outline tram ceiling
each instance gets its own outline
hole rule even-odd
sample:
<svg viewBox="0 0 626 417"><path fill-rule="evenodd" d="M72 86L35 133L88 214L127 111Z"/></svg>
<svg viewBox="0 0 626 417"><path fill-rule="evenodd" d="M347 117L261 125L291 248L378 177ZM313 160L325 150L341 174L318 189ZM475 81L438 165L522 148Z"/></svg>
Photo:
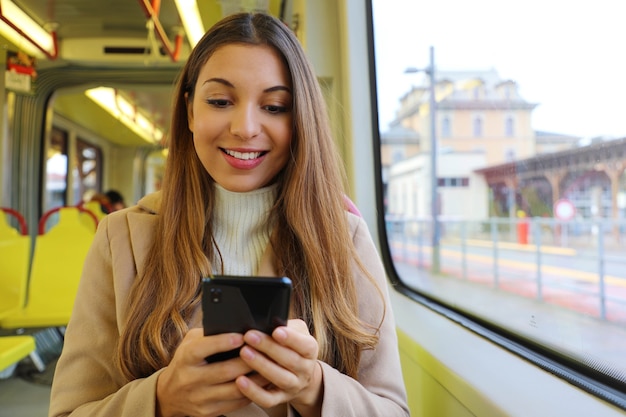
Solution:
<svg viewBox="0 0 626 417"><path fill-rule="evenodd" d="M37 85L44 77L46 71L56 72L60 69L83 67L86 73L106 69L124 69L145 70L145 77L139 86L121 77L103 86L114 88L123 96L132 98L133 104L159 120L163 131L167 132L171 111L171 92L175 76L182 67L192 47L184 33L182 21L174 0L109 0L100 2L81 0L9 0L39 26L56 35L57 45L54 51L29 53L25 46L32 46L30 42L23 40L16 42L0 33L0 44L4 44L7 50L22 50L35 57L38 78L33 85L37 94ZM243 3L238 0L202 0L196 2L203 27L208 28L224 16L222 5L234 7ZM102 114L103 110L93 106L78 106L72 111L79 113L82 120L108 119ZM160 74L151 80L151 72L157 69L170 70L173 76L165 82ZM278 16L283 2L279 0L270 0L268 12ZM80 92L69 86L73 95L80 96ZM119 144L137 145L137 140ZM8 19L3 1L2 15ZM177 42L177 36L182 36L182 42ZM29 31L23 31L28 37ZM148 18L153 13L154 19Z"/></svg>
<svg viewBox="0 0 626 417"><path fill-rule="evenodd" d="M178 9L175 0L108 0L99 2L83 0L3 0L2 16L4 21L15 26L34 42L29 42L22 37L13 43L7 36L4 43L12 44L13 49L22 48L36 44L44 48L39 48L38 66L62 65L67 62L93 65L101 62L108 66L117 64L145 66L164 65L179 65L185 61L197 35L188 35L181 16L197 16L200 24L200 34L228 13L239 10L256 9L261 2L254 2L238 0L196 0L198 15L191 13L194 8L187 4ZM58 46L56 55L53 50L48 50L47 57L43 55L47 41L46 36L37 36L29 34L27 26L9 13L9 8L4 8L5 2L13 4L34 22L35 28L56 36ZM286 0L268 0L268 13L284 18ZM176 48L179 36L182 41L176 58L168 54ZM4 35L4 31L0 29L0 35Z"/></svg>

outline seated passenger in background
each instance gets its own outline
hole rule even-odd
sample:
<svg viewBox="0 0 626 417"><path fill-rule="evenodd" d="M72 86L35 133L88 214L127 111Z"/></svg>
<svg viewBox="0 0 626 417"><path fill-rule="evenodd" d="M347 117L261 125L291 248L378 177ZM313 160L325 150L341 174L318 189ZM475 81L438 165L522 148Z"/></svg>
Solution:
<svg viewBox="0 0 626 417"><path fill-rule="evenodd" d="M267 15L240 13L225 18L208 31L193 50L178 80L172 119L169 150L162 190L141 199L137 206L106 216L101 222L88 257L52 385L50 416L98 417L247 416L405 417L409 415L401 370L394 319L389 302L385 271L364 220L345 209L344 173L334 145L323 96L311 66L294 34L282 21ZM201 277L215 275L288 276L294 284L289 322L269 335L255 330L206 336L202 334ZM240 347L239 357L209 364L205 357Z"/></svg>
<svg viewBox="0 0 626 417"><path fill-rule="evenodd" d="M101 213L98 214L99 218L111 212L112 210L108 197L104 194L100 193L96 193L89 199L89 203L95 202L99 204ZM94 207L88 204L92 209L92 211L96 211L98 207Z"/></svg>
<svg viewBox="0 0 626 417"><path fill-rule="evenodd" d="M104 193L108 201L110 208L110 212L120 210L126 207L124 199L121 193L115 190L111 189Z"/></svg>
<svg viewBox="0 0 626 417"><path fill-rule="evenodd" d="M118 191L114 190L110 190L102 194L98 193L92 196L89 201L95 201L99 203L101 210L104 214L108 214L112 212L117 211L126 207L123 196Z"/></svg>

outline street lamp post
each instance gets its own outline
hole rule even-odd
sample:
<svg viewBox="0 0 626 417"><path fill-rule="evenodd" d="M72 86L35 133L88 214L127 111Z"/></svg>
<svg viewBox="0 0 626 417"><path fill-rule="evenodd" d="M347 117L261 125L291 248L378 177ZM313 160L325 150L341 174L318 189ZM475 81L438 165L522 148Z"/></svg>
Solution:
<svg viewBox="0 0 626 417"><path fill-rule="evenodd" d="M429 78L429 97L430 127L430 159L431 199L432 233L432 262L431 269L434 274L440 272L440 230L438 218L438 194L437 189L438 185L437 168L437 148L436 125L435 71L434 52L434 47L430 46L430 63L428 67L423 69L411 67L406 69L405 73L425 72Z"/></svg>

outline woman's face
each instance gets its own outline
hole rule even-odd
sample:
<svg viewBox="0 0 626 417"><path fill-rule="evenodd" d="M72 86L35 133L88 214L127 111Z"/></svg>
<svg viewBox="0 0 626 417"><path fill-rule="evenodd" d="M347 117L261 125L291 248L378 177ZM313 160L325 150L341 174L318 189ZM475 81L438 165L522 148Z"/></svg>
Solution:
<svg viewBox="0 0 626 417"><path fill-rule="evenodd" d="M233 44L218 48L200 71L192 101L188 103L188 123L193 135L195 149L204 167L214 180L225 189L235 192L251 191L268 185L285 166L290 155L290 145L292 137L292 89L289 72L277 51L267 46Z"/></svg>

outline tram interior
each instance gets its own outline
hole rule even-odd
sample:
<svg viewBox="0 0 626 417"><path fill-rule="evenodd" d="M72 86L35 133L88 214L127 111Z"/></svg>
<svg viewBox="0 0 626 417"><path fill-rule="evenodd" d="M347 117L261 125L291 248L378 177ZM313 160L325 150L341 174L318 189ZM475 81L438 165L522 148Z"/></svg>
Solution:
<svg viewBox="0 0 626 417"><path fill-rule="evenodd" d="M25 95L40 90L55 77L71 78L69 71L81 74L64 88L55 89L49 98L55 119L80 121L99 134L114 147L162 149L168 131L171 95L176 75L184 63L193 43L214 23L223 16L239 10L268 12L276 16L285 16L284 20L289 24L292 2L271 0L246 1L232 0L206 0L191 3L176 0L111 0L104 2L90 2L82 0L3 0L0 4L0 44L5 44L7 68L18 75L5 81L7 90L23 88L20 83L28 82ZM12 275L25 278L1 283L0 300L0 415L13 417L47 415L50 389L55 364L62 347L65 317L56 322L49 314L20 316L20 321L12 321L27 299L37 296L26 281L32 239L14 228L19 222L8 214L0 217L0 235L4 244L0 258L4 269L15 267ZM114 107L132 107L136 118L143 117L146 131L131 136L120 125L121 117L105 105L107 100ZM40 214L32 214L21 220L35 228ZM63 257L52 263L65 272L68 265L61 265ZM53 298L60 291L48 288L49 293L41 297ZM12 297L7 294L19 294L17 303ZM136 74L130 80L127 74Z"/></svg>

